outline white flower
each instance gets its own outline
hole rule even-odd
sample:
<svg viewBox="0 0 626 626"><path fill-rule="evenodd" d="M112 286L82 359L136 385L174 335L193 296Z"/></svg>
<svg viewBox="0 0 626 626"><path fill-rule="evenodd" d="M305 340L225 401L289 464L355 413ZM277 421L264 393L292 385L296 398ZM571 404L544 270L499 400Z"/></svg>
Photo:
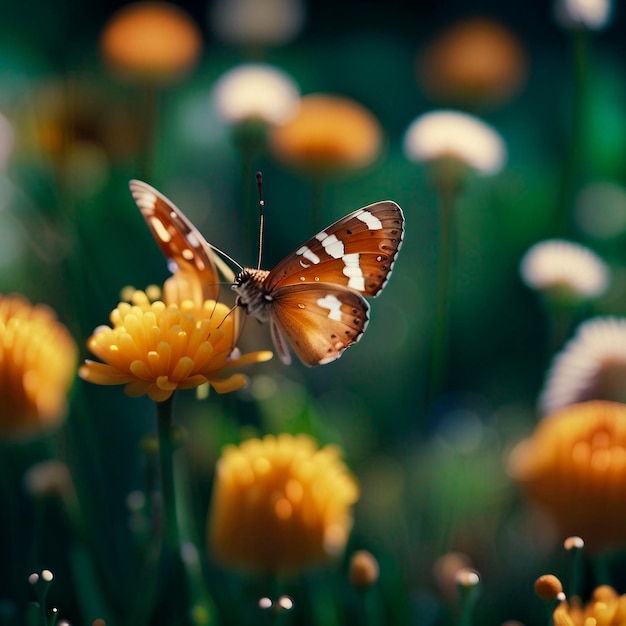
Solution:
<svg viewBox="0 0 626 626"><path fill-rule="evenodd" d="M611 0L557 0L555 7L555 16L557 21L562 27L567 28L585 27L591 30L600 30L604 28L608 25L611 15Z"/></svg>
<svg viewBox="0 0 626 626"><path fill-rule="evenodd" d="M564 240L553 239L543 241L535 244L528 250L522 259L520 267L521 278L527 286L540 291L557 294L566 295L573 299L580 300L594 298L603 294L608 287L609 273L607 265L594 253L584 246Z"/></svg>
<svg viewBox="0 0 626 626"><path fill-rule="evenodd" d="M547 376L545 385L540 397L539 406L542 414L550 414L569 405L593 399L626 402L626 387L623 383L626 379L626 319L620 318L602 317L589 320L580 325L575 335L554 359Z"/></svg>
<svg viewBox="0 0 626 626"><path fill-rule="evenodd" d="M303 0L216 0L212 6L211 19L214 30L223 40L233 44L254 44L281 45L293 39L302 29L305 19L305 6Z"/></svg>
<svg viewBox="0 0 626 626"><path fill-rule="evenodd" d="M458 159L482 174L494 174L502 169L506 160L506 147L502 138L497 131L474 116L452 110L443 110L424 114L412 122L406 132L404 140L404 151L408 158L414 161L431 161L449 157Z"/></svg>
<svg viewBox="0 0 626 626"><path fill-rule="evenodd" d="M251 119L260 119L270 124L284 123L295 113L299 99L299 89L291 78L285 73L269 65L252 63L239 66L229 71L220 78L214 87L214 99L217 110L221 117L230 123L237 123Z"/></svg>

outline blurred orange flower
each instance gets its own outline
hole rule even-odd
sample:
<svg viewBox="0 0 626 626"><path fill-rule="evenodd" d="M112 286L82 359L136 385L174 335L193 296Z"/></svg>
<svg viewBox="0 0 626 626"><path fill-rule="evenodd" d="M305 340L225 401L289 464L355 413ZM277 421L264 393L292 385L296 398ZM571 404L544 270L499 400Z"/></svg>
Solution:
<svg viewBox="0 0 626 626"><path fill-rule="evenodd" d="M231 372L235 367L268 360L273 353L264 351L240 355L235 347L239 330L237 311L233 312L224 304L207 299L201 306L189 300L167 305L160 300L151 301L143 291L133 293L132 303L122 301L110 316L112 327L99 326L88 341L88 347L103 363L87 360L78 372L81 377L92 383L106 385L124 384L126 394L135 397L146 394L157 402L166 400L178 389L195 388L208 382L218 393L228 393L246 385L246 378L241 374Z"/></svg>
<svg viewBox="0 0 626 626"><path fill-rule="evenodd" d="M31 435L56 427L63 421L67 412L67 394L74 379L77 359L77 348L67 329L59 322L51 309L43 305L33 305L20 295L0 296L0 437L7 438Z"/></svg>
<svg viewBox="0 0 626 626"><path fill-rule="evenodd" d="M340 554L344 549L352 524L352 506L358 498L359 490L355 480L341 460L339 449L333 446L320 448L310 436L282 434L278 436L269 435L261 439L250 439L238 446L226 446L218 465L210 512L209 539L214 556L225 565L266 572L290 572Z"/></svg>
<svg viewBox="0 0 626 626"><path fill-rule="evenodd" d="M511 454L509 466L510 472L530 499L546 511L554 521L561 537L576 535L582 537L591 550L610 549L626 545L626 492L623 488L626 478L626 405L607 401L591 401L567 407L541 420L532 437L518 444Z"/></svg>
<svg viewBox="0 0 626 626"><path fill-rule="evenodd" d="M438 100L473 107L499 103L508 100L519 91L527 76L527 60L523 46L513 33L502 24L487 18L472 18L454 24L432 41L418 56L418 78L425 91Z"/></svg>
<svg viewBox="0 0 626 626"><path fill-rule="evenodd" d="M202 50L202 40L199 28L187 13L176 5L163 2L135 2L124 7L114 14L105 27L101 36L101 51L105 60L112 70L124 77L133 79L166 82L176 79L187 72L196 64Z"/></svg>
<svg viewBox="0 0 626 626"><path fill-rule="evenodd" d="M553 613L553 620L554 626L588 626L592 624L604 626L622 626L626 621L626 595L619 596L613 588L607 585L601 585L594 590L591 600L584 606L578 597L574 597L569 601L564 601L557 606Z"/></svg>
<svg viewBox="0 0 626 626"><path fill-rule="evenodd" d="M313 174L322 175L362 168L372 163L378 156L382 148L383 136L381 126L372 113L356 102L347 98L316 94L306 96L301 99L298 111L288 122L272 129L269 140L271 151L277 159L289 166Z"/></svg>

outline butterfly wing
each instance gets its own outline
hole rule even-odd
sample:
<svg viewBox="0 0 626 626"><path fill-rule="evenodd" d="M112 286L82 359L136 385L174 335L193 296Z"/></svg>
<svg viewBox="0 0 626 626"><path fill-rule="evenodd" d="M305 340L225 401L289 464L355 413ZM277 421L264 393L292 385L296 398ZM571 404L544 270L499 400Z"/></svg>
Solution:
<svg viewBox="0 0 626 626"><path fill-rule="evenodd" d="M310 366L325 364L339 358L345 349L360 339L368 323L369 305L361 295L349 288L339 285L298 284L280 288L274 293L270 313L270 328L275 347L283 363L290 364L290 359L287 342L305 365Z"/></svg>
<svg viewBox="0 0 626 626"><path fill-rule="evenodd" d="M393 201L382 201L355 211L320 232L276 265L267 278L265 286L266 291L271 291L290 285L316 283L323 283L346 287L366 296L375 297L381 292L387 282L402 242L404 230L404 218L401 208Z"/></svg>
<svg viewBox="0 0 626 626"><path fill-rule="evenodd" d="M177 301L188 298L198 302L208 299L216 300L219 293L219 285L222 280L233 283L234 274L206 241L201 234L176 205L158 191L146 183L138 180L130 180L129 187L134 199L164 256L176 266L171 277L165 284L166 297L170 296Z"/></svg>

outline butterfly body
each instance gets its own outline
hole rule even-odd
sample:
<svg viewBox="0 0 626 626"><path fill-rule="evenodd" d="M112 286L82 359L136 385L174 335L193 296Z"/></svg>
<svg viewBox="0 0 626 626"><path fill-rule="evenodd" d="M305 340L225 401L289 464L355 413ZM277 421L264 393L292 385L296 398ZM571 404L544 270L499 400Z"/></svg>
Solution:
<svg viewBox="0 0 626 626"><path fill-rule="evenodd" d="M269 321L271 310L272 298L271 293L264 290L264 284L270 272L266 270L245 268L237 275L233 289L238 295L236 303L240 306L250 315L254 317L259 321L264 323Z"/></svg>
<svg viewBox="0 0 626 626"><path fill-rule="evenodd" d="M404 221L402 210L393 201L382 201L354 211L317 234L281 261L271 270L243 268L234 280L232 273L227 277L237 295L237 304L260 322L269 322L272 339L281 360L287 364L291 361L290 346L305 365L312 366L328 363L339 358L346 348L360 340L369 322L369 305L365 298L378 296L387 283L403 239ZM131 191L163 253L178 265L174 277L179 273L187 282L195 271L204 285L220 283L215 251L176 206L150 186L139 181L130 181Z"/></svg>

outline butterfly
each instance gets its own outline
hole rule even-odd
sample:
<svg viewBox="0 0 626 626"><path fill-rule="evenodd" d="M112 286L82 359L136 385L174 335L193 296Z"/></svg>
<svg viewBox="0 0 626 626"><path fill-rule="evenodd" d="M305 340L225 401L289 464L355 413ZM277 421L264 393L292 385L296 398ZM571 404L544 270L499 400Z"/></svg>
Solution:
<svg viewBox="0 0 626 626"><path fill-rule="evenodd" d="M369 305L365 297L377 297L387 284L404 236L404 217L401 208L394 201L382 201L354 211L318 233L269 270L240 267L240 272L236 276L197 229L171 201L158 191L142 181L131 180L129 184L131 193L164 256L175 265L172 285L179 291L204 299L217 299L222 276L237 293L236 304L260 322L269 322L271 336L278 355L284 364L291 364L290 347L306 366L327 364L339 358L348 347L360 340L369 322Z"/></svg>

